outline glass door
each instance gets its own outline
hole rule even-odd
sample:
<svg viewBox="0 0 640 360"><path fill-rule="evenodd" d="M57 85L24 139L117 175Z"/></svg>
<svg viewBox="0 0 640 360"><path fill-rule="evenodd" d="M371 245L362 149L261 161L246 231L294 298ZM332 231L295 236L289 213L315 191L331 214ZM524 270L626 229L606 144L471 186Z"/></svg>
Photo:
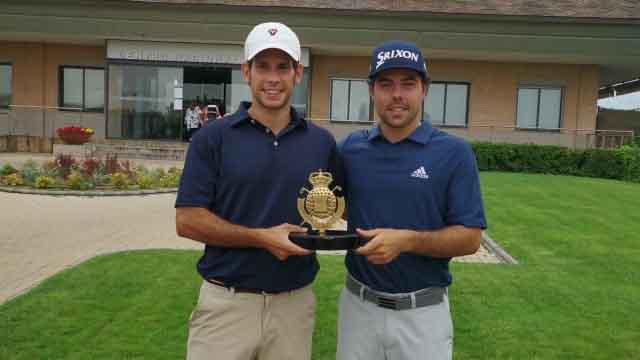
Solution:
<svg viewBox="0 0 640 360"><path fill-rule="evenodd" d="M159 139L178 140L182 139L183 70L181 67L175 67L121 64L109 64L109 103L107 137L119 139Z"/></svg>

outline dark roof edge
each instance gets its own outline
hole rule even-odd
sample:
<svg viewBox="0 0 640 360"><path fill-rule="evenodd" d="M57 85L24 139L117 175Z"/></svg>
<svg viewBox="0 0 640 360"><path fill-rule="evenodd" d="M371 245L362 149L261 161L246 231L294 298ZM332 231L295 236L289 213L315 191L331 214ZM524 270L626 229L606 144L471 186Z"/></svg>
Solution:
<svg viewBox="0 0 640 360"><path fill-rule="evenodd" d="M608 85L599 88L599 98L609 97L615 95L622 95L638 91L640 90L640 78L637 78L626 81Z"/></svg>
<svg viewBox="0 0 640 360"><path fill-rule="evenodd" d="M581 23L614 24L640 24L640 15L624 17L553 15L534 13L529 14L505 13L486 11L467 12L455 11L410 10L379 8L355 9L351 7L341 7L298 5L287 4L283 5L272 4L279 1L254 1L248 0L244 1L230 0L124 0L125 2L148 3L170 5L205 6L234 9L251 9L263 11L276 10L286 10L304 12L315 12L319 11L345 15L361 15L365 13L373 15L402 16L418 16L451 17L493 19L538 22L558 22ZM122 2L122 0L110 0L114 2ZM287 1L280 1L286 4Z"/></svg>

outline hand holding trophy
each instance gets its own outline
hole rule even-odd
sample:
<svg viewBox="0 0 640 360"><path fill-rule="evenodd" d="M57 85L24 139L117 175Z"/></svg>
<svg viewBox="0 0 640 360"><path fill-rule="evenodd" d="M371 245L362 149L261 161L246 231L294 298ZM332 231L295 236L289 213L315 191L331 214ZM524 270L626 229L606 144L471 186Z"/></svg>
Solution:
<svg viewBox="0 0 640 360"><path fill-rule="evenodd" d="M336 186L332 189L328 186L334 181L331 173L320 170L309 175L309 181L312 185L312 190L302 187L297 203L298 211L305 223L311 225L311 231L307 233L291 233L289 237L291 241L304 248L312 250L339 250L352 249L359 246L359 239L358 234L340 230L329 230L343 215L345 208L345 198L334 195L336 191L341 191L340 187Z"/></svg>

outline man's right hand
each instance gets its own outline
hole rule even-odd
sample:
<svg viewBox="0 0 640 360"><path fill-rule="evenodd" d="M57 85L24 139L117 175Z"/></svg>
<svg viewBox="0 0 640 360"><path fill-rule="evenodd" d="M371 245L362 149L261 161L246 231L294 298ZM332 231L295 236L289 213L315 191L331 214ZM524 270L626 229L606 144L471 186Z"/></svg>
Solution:
<svg viewBox="0 0 640 360"><path fill-rule="evenodd" d="M269 228L259 230L263 247L270 252L280 260L284 261L290 256L303 256L312 254L312 251L303 248L295 244L289 240L289 233L294 232L307 232L306 228L299 226L285 223L280 225Z"/></svg>

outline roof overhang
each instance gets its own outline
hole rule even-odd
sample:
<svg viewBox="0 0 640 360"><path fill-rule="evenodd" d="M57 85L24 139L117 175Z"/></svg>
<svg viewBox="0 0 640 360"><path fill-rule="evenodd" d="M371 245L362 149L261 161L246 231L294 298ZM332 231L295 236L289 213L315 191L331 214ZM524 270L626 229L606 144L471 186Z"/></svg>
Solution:
<svg viewBox="0 0 640 360"><path fill-rule="evenodd" d="M107 39L242 44L245 36L256 23L267 21L282 21L295 29L302 41L302 45L311 49L312 54L358 55L367 56L374 46L387 39L403 39L416 42L430 59L451 59L506 62L560 63L565 64L593 64L601 66L600 85L605 86L640 77L640 23L636 20L575 19L534 16L465 15L320 9L247 7L220 5L176 4L121 1L22 1L8 0L0 10L0 40L56 42L103 45Z"/></svg>
<svg viewBox="0 0 640 360"><path fill-rule="evenodd" d="M619 83L613 84L608 86L604 86L599 89L599 98L605 98L613 96L623 95L628 94L634 92L640 91L640 78L635 78L637 79L633 79Z"/></svg>

